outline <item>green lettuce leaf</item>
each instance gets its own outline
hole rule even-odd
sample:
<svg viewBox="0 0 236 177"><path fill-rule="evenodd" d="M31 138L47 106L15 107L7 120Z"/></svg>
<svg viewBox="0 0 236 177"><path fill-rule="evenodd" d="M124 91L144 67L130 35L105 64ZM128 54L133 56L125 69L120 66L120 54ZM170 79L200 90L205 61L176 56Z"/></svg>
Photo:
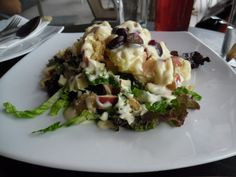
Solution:
<svg viewBox="0 0 236 177"><path fill-rule="evenodd" d="M49 115L54 116L56 116L61 109L67 107L69 104L69 92L65 91L63 91L62 93L61 91L60 97L52 106L50 110Z"/></svg>
<svg viewBox="0 0 236 177"><path fill-rule="evenodd" d="M128 125L128 128L131 128L132 130L139 131L145 131L153 129L159 125L158 114L153 112L147 112L140 117L136 117L135 121L130 125Z"/></svg>
<svg viewBox="0 0 236 177"><path fill-rule="evenodd" d="M132 91L132 93L137 100L141 102L147 102L147 96L148 98L147 91L137 88L133 88Z"/></svg>
<svg viewBox="0 0 236 177"><path fill-rule="evenodd" d="M148 110L152 112L157 112L161 114L165 114L168 110L170 106L169 102L165 99L161 99L163 100L156 102L152 104L148 103L145 104L147 105L145 105Z"/></svg>
<svg viewBox="0 0 236 177"><path fill-rule="evenodd" d="M179 87L171 94L178 96L184 94L186 94L192 97L194 100L199 101L203 98L197 93L193 91L189 90L185 87Z"/></svg>
<svg viewBox="0 0 236 177"><path fill-rule="evenodd" d="M62 122L57 122L53 124L43 129L42 129L35 131L31 132L34 134L37 133L42 134L47 132L54 131L64 126L60 123Z"/></svg>
<svg viewBox="0 0 236 177"><path fill-rule="evenodd" d="M68 103L69 104L68 100L58 99L52 106L49 113L50 116L56 116L61 109L67 107Z"/></svg>
<svg viewBox="0 0 236 177"><path fill-rule="evenodd" d="M118 88L120 87L120 84L117 78L111 73L106 71L102 71L100 74L100 75L97 76L90 73L86 73L85 71L85 75L90 85L108 84L112 85L113 87ZM96 77L96 79L91 80L91 77L90 76Z"/></svg>
<svg viewBox="0 0 236 177"><path fill-rule="evenodd" d="M4 108L3 109L6 113L10 114L18 118L35 118L37 116L42 114L48 110L54 103L59 97L61 92L62 92L62 89L60 89L51 97L45 102L43 103L39 106L31 110L20 111L12 104L8 102L3 103Z"/></svg>
<svg viewBox="0 0 236 177"><path fill-rule="evenodd" d="M92 111L84 110L80 115L68 120L63 123L59 122L57 122L43 129L42 129L32 132L33 134L37 133L42 134L52 131L54 131L60 128L65 127L69 127L75 125L77 125L85 121L90 120L94 120L98 119L97 115L91 112Z"/></svg>

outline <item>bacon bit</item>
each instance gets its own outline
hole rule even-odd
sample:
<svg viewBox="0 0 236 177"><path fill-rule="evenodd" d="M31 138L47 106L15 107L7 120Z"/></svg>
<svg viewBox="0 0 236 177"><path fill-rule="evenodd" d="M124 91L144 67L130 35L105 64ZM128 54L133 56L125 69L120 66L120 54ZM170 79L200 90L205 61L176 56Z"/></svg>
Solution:
<svg viewBox="0 0 236 177"><path fill-rule="evenodd" d="M133 98L129 98L128 100L128 104L129 103L131 108L136 111L138 111L139 110L141 106L139 102L135 99Z"/></svg>
<svg viewBox="0 0 236 177"><path fill-rule="evenodd" d="M181 82L181 78L179 74L177 72L175 75L175 81L177 82Z"/></svg>
<svg viewBox="0 0 236 177"><path fill-rule="evenodd" d="M148 72L153 71L156 64L156 61L154 60L149 59L151 60L146 60L143 64L143 69L144 73Z"/></svg>
<svg viewBox="0 0 236 177"><path fill-rule="evenodd" d="M87 57L83 57L83 61L87 67L89 64L89 59Z"/></svg>
<svg viewBox="0 0 236 177"><path fill-rule="evenodd" d="M175 56L172 56L172 61L175 66L181 67L182 65L182 64L179 57Z"/></svg>
<svg viewBox="0 0 236 177"><path fill-rule="evenodd" d="M148 54L147 48L144 48L144 51L145 55L146 55L144 60L146 61L151 58L150 57Z"/></svg>
<svg viewBox="0 0 236 177"><path fill-rule="evenodd" d="M86 94L82 94L77 100L73 102L73 108L75 108L77 113L80 114L82 111L87 109L86 100L86 99L88 96L88 94L84 93Z"/></svg>
<svg viewBox="0 0 236 177"><path fill-rule="evenodd" d="M89 109L87 110L90 110L94 112L96 112L96 94L92 93L88 95L85 100L87 108Z"/></svg>
<svg viewBox="0 0 236 177"><path fill-rule="evenodd" d="M177 87L177 86L175 81L174 80L171 84L167 85L167 88L171 90L175 90Z"/></svg>

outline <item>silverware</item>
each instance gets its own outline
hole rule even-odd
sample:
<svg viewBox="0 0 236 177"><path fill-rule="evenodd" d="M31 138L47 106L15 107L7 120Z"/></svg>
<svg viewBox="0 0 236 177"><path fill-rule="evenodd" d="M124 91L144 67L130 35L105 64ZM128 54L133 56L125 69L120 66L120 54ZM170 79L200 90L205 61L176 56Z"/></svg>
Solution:
<svg viewBox="0 0 236 177"><path fill-rule="evenodd" d="M0 32L0 36L4 36L4 35L8 34L8 31L12 31L10 30L17 28L18 24L20 23L21 19L21 18L17 16L15 17L14 17L8 25L1 31Z"/></svg>
<svg viewBox="0 0 236 177"><path fill-rule="evenodd" d="M225 25L232 25L230 23L219 17L215 16L210 16L210 18L219 22L220 24Z"/></svg>
<svg viewBox="0 0 236 177"><path fill-rule="evenodd" d="M3 32L0 34L0 38L2 38L10 35L16 32L20 27L17 26L17 27L12 28Z"/></svg>
<svg viewBox="0 0 236 177"><path fill-rule="evenodd" d="M234 29L232 26L227 26L226 32L225 33L223 42L221 52L221 56L224 57L226 56L230 49L233 43Z"/></svg>
<svg viewBox="0 0 236 177"><path fill-rule="evenodd" d="M13 34L8 36L2 37L2 39L0 39L0 42L7 41L14 39L16 39L23 38L27 36L36 29L38 25L39 25L41 21L41 17L40 16L36 16L38 17L35 17L23 25Z"/></svg>

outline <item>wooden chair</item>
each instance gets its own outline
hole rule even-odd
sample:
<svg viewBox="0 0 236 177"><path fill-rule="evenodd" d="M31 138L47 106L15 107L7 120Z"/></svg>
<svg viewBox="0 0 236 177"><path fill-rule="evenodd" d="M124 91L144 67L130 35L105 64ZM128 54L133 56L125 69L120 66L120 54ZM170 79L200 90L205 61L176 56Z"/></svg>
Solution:
<svg viewBox="0 0 236 177"><path fill-rule="evenodd" d="M93 14L95 19L93 20L96 21L101 21L105 20L110 21L116 21L117 19L117 13L115 8L104 8L102 4L101 0L87 0L91 10ZM114 4L113 0L112 3Z"/></svg>

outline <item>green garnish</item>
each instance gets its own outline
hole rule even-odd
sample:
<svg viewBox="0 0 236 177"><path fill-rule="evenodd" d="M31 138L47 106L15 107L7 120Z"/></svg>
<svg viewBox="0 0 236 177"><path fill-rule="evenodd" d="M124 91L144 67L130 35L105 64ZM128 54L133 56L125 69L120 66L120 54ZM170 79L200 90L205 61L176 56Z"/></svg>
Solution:
<svg viewBox="0 0 236 177"><path fill-rule="evenodd" d="M156 102L152 104L148 103L145 104L147 109L152 112L157 112L161 114L165 114L168 110L169 106L170 108L170 104L166 99L162 99L161 101Z"/></svg>
<svg viewBox="0 0 236 177"><path fill-rule="evenodd" d="M68 120L67 121L63 123L59 122L57 122L43 129L42 129L32 132L33 134L37 133L42 134L49 132L51 132L63 127L69 127L75 125L77 125L85 121L90 120L95 120L99 118L95 114L90 111L86 110L84 110L80 115Z"/></svg>
<svg viewBox="0 0 236 177"><path fill-rule="evenodd" d="M87 78L90 85L108 84L109 84L115 87L115 88L119 88L120 86L120 84L118 80L113 74L109 73L105 74L102 74L96 77L97 78L92 80L90 75L92 74L85 74Z"/></svg>
<svg viewBox="0 0 236 177"><path fill-rule="evenodd" d="M60 89L51 97L45 102L43 103L39 106L31 110L20 111L12 104L8 102L3 103L4 108L3 109L5 112L10 114L18 118L34 118L39 115L43 114L45 112L53 105L60 95L60 94L62 91L62 89Z"/></svg>
<svg viewBox="0 0 236 177"><path fill-rule="evenodd" d="M185 87L180 87L176 89L172 94L178 96L184 94L191 96L194 100L199 101L203 98L197 93L193 91L189 90Z"/></svg>
<svg viewBox="0 0 236 177"><path fill-rule="evenodd" d="M68 100L65 100L60 98L60 99L57 100L52 106L49 113L50 116L56 116L61 109L67 107L68 103L69 104Z"/></svg>
<svg viewBox="0 0 236 177"><path fill-rule="evenodd" d="M145 131L153 129L159 125L159 122L157 114L152 112L148 112L146 113L142 116L138 118L136 118L134 122L131 125L127 126L133 130L138 131Z"/></svg>
<svg viewBox="0 0 236 177"><path fill-rule="evenodd" d="M69 95L68 97L69 92L65 91L64 91L62 92L61 93L59 99L53 104L50 110L49 115L54 116L56 116L61 109L67 107L69 103Z"/></svg>
<svg viewBox="0 0 236 177"><path fill-rule="evenodd" d="M133 88L132 91L132 93L137 100L141 102L146 102L147 100L148 94L147 96L147 91L137 88Z"/></svg>

